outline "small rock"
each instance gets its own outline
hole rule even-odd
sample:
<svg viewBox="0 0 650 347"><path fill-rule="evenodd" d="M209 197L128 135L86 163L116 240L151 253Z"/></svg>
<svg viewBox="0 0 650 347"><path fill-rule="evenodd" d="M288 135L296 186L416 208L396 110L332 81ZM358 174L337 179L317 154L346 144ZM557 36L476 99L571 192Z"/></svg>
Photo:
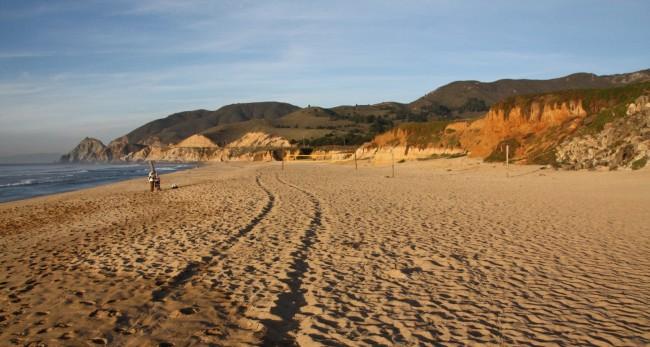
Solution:
<svg viewBox="0 0 650 347"><path fill-rule="evenodd" d="M64 332L59 338L59 339L66 340L72 339L74 336L75 335L71 332Z"/></svg>
<svg viewBox="0 0 650 347"><path fill-rule="evenodd" d="M89 314L89 317L91 317L99 319L104 319L109 317L109 311L99 309L94 311Z"/></svg>
<svg viewBox="0 0 650 347"><path fill-rule="evenodd" d="M96 338L91 339L91 343L92 342L96 344L103 345L107 345L108 342L107 339L98 337Z"/></svg>
<svg viewBox="0 0 650 347"><path fill-rule="evenodd" d="M131 335L136 333L136 329L134 328L128 328L118 327L113 330L123 335Z"/></svg>
<svg viewBox="0 0 650 347"><path fill-rule="evenodd" d="M179 309L181 313L187 315L194 314L200 311L199 310L199 309L195 307L186 307L186 308Z"/></svg>

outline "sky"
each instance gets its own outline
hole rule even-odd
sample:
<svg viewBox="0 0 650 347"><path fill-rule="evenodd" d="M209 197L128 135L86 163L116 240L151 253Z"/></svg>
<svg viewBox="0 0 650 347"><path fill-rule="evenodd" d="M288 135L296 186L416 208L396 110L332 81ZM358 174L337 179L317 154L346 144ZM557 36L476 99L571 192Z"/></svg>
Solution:
<svg viewBox="0 0 650 347"><path fill-rule="evenodd" d="M250 1L184 0L60 0L54 1L0 0L0 156L33 153L64 153L86 136L92 136L106 142L150 121L182 110L213 109L236 102L279 101L305 106L309 104L327 107L346 104L370 104L386 101L410 102L443 85L456 80L491 81L504 78L548 79L578 72L605 74L629 72L650 68L650 0L604 1L563 1L361 0Z"/></svg>

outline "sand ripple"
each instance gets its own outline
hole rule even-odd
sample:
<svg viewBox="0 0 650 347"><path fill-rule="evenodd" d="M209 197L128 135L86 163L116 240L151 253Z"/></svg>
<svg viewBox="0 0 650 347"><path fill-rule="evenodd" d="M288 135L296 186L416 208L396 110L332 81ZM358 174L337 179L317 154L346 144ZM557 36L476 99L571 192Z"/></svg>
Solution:
<svg viewBox="0 0 650 347"><path fill-rule="evenodd" d="M137 346L236 345L428 346L433 345L591 345L637 346L650 344L650 193L647 173L576 173L536 171L529 175L525 166L508 179L500 167L440 168L426 162L400 165L397 178L386 178L387 169L363 167L358 171L346 165L288 165L284 172L276 165L217 165L166 176L167 182L179 183L182 188L149 195L142 182L129 182L78 192L0 205L0 344L95 345Z"/></svg>

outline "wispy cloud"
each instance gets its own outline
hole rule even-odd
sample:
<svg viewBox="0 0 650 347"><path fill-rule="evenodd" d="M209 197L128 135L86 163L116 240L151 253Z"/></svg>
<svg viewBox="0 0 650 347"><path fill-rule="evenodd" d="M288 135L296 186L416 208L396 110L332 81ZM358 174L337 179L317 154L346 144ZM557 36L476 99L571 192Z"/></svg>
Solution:
<svg viewBox="0 0 650 347"><path fill-rule="evenodd" d="M0 97L9 97L21 95L30 95L42 93L48 89L39 83L31 83L11 82L6 83L0 83Z"/></svg>
<svg viewBox="0 0 650 347"><path fill-rule="evenodd" d="M135 2L131 1L116 1L124 6L121 10L116 11L115 14L126 15L140 15L167 14L176 16L183 15L207 15L214 9L222 7L239 3L239 1L222 1L200 0L186 0L182 1L170 0L140 0ZM242 0L241 3L247 2Z"/></svg>
<svg viewBox="0 0 650 347"><path fill-rule="evenodd" d="M650 25L644 16L650 9L648 2L580 4L556 0L536 3L435 0L395 1L311 1L113 0L63 0L46 2L9 1L0 3L0 128L17 133L36 132L40 127L76 138L81 135L109 137L157 117L186 109L215 108L228 103L272 99L303 105L318 104L325 106L394 100L408 102L441 85L458 79L549 78L580 70L609 73L646 68L650 57L650 47L642 44L650 39Z"/></svg>
<svg viewBox="0 0 650 347"><path fill-rule="evenodd" d="M20 52L0 52L0 59L14 59L31 58L35 58L50 57L54 55L56 55L51 52L40 52L36 51L32 52L27 52L24 51Z"/></svg>
<svg viewBox="0 0 650 347"><path fill-rule="evenodd" d="M32 17L36 17L48 15L52 15L63 12L79 8L80 3L71 1L61 0L63 1L47 1L43 2L21 1L17 1L12 4L9 0L5 5L4 3L0 5L0 19L23 19ZM91 4L93 0L88 0L86 4Z"/></svg>

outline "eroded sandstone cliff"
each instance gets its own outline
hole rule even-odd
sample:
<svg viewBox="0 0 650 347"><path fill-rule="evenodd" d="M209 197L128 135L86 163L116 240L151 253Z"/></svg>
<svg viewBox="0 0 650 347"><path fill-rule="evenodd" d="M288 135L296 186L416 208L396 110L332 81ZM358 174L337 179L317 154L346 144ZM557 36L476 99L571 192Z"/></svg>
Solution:
<svg viewBox="0 0 650 347"><path fill-rule="evenodd" d="M581 151L592 152L596 149L585 149L586 144L604 140L610 146L615 143L621 144L634 143L634 155L629 154L630 147L617 148L615 156L611 152L607 158L602 155L594 155L591 161L606 161L610 167L625 166L644 157L639 151L643 151L643 116L639 115L630 118L630 114L644 108L643 97L635 103L628 103L640 95L650 92L650 84L645 83L619 88L567 91L556 93L524 96L507 99L494 105L484 117L472 121L416 123L404 124L376 137L357 151L358 156L376 161L421 159L431 157L452 157L465 153L470 156L492 161L505 161L507 151L512 162L550 164L557 165L562 161L566 168L593 167L594 163L587 164L582 159L586 155L577 153ZM560 156L557 151L561 143L565 143ZM628 115L624 114L629 106ZM596 135L604 131L603 136Z"/></svg>

